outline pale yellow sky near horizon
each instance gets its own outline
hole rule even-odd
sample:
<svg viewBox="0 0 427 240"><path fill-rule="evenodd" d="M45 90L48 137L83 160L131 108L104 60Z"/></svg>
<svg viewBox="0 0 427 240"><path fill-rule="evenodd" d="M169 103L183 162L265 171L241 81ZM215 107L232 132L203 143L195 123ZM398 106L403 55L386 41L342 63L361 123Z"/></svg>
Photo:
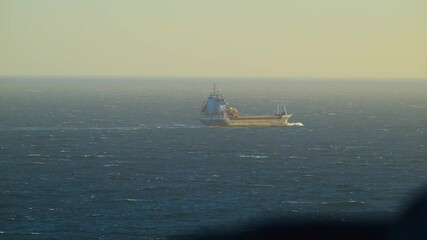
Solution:
<svg viewBox="0 0 427 240"><path fill-rule="evenodd" d="M326 78L330 77L367 78L427 78L427 0L360 0L356 1L330 0L283 0L279 1L223 0L210 1L190 0L139 1L81 0L68 1L46 0L31 1L17 0L0 0L0 75L16 76L27 75L96 76L167 76L190 77L198 76L211 77L295 77Z"/></svg>

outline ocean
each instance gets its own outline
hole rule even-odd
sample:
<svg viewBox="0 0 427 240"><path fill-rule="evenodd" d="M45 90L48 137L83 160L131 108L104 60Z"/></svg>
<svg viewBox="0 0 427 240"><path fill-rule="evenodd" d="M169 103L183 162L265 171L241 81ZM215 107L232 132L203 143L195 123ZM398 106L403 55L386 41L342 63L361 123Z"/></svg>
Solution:
<svg viewBox="0 0 427 240"><path fill-rule="evenodd" d="M304 218L328 216L350 221L355 217L393 218L403 212L406 205L427 183L427 82L419 80L275 79L206 79L160 78L149 79L127 78L13 78L1 77L0 82L0 239L161 239L254 222L264 219L296 216ZM230 103L244 114L272 114L279 103L286 103L288 111L294 115L289 122L302 122L305 127L241 127L231 128L209 127L201 125L198 118L201 104L208 96L215 82Z"/></svg>

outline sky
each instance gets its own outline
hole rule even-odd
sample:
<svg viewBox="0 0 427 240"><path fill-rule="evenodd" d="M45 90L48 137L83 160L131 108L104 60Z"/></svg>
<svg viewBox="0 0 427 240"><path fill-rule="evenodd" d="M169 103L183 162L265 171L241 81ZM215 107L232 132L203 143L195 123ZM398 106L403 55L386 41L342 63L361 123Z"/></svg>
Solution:
<svg viewBox="0 0 427 240"><path fill-rule="evenodd" d="M212 77L285 77L318 78L414 78L427 79L427 0L262 0L218 0L212 1L190 0L90 0L0 0L0 76L99 76Z"/></svg>

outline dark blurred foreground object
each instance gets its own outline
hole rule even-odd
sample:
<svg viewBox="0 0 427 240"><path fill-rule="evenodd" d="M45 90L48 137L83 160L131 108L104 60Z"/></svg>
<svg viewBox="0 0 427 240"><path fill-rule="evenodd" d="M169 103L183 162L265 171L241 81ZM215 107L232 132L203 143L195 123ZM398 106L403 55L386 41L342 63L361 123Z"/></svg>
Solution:
<svg viewBox="0 0 427 240"><path fill-rule="evenodd" d="M361 221L356 220L347 222L340 220L311 220L285 219L273 221L247 226L238 227L231 230L210 231L200 234L172 237L172 239L190 239L219 240L236 239L240 240L263 239L269 240L288 239L296 239L300 240L313 239L353 240L358 239L369 240L373 239L390 240L404 240L408 239L419 240L427 240L427 190L420 197L416 199L398 219L394 221L391 219L387 221L367 220Z"/></svg>
<svg viewBox="0 0 427 240"><path fill-rule="evenodd" d="M396 240L410 239L421 240L427 240L427 190L424 189L424 192L415 200L403 214L399 220L392 225L387 239Z"/></svg>

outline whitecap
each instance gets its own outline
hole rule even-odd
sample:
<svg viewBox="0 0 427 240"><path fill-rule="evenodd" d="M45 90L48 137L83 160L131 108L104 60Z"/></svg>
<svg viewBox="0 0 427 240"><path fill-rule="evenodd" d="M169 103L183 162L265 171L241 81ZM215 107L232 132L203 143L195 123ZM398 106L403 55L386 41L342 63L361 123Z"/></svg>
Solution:
<svg viewBox="0 0 427 240"><path fill-rule="evenodd" d="M239 155L240 158L250 158L261 159L265 159L270 157L263 155Z"/></svg>
<svg viewBox="0 0 427 240"><path fill-rule="evenodd" d="M29 154L26 156L33 157L39 157L42 155L40 154Z"/></svg>
<svg viewBox="0 0 427 240"><path fill-rule="evenodd" d="M254 184L250 186L257 187L263 187L274 188L274 185L264 184Z"/></svg>
<svg viewBox="0 0 427 240"><path fill-rule="evenodd" d="M412 105L409 107L414 108L425 108L425 106L419 105Z"/></svg>
<svg viewBox="0 0 427 240"><path fill-rule="evenodd" d="M106 167L117 167L121 165L118 164L106 164L102 166Z"/></svg>
<svg viewBox="0 0 427 240"><path fill-rule="evenodd" d="M125 201L132 202L139 202L148 201L143 199L139 199L127 198L129 199L124 199Z"/></svg>
<svg viewBox="0 0 427 240"><path fill-rule="evenodd" d="M26 90L26 92L33 93L39 93L43 92L43 90L35 89L30 89Z"/></svg>
<svg viewBox="0 0 427 240"><path fill-rule="evenodd" d="M389 132L389 130L385 128L379 128L381 129L377 129L377 131Z"/></svg>
<svg viewBox="0 0 427 240"><path fill-rule="evenodd" d="M366 148L369 146L345 146L346 149L355 149Z"/></svg>
<svg viewBox="0 0 427 240"><path fill-rule="evenodd" d="M44 165L46 163L40 162L32 162L33 164Z"/></svg>
<svg viewBox="0 0 427 240"><path fill-rule="evenodd" d="M112 158L116 156L113 155L97 155L98 158Z"/></svg>

